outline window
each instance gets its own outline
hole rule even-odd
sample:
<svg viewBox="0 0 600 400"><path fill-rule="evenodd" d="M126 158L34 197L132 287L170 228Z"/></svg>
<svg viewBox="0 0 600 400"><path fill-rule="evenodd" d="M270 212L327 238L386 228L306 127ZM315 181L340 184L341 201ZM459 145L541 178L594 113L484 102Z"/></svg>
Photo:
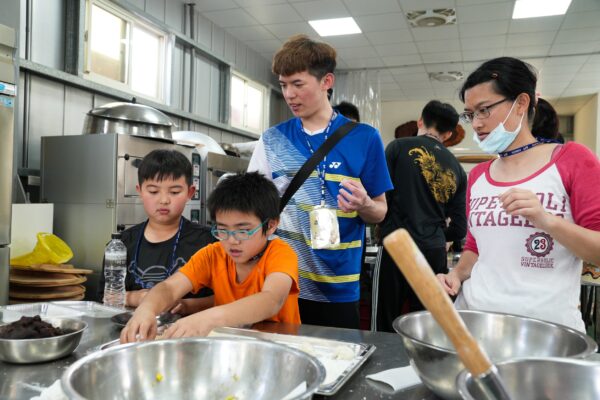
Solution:
<svg viewBox="0 0 600 400"><path fill-rule="evenodd" d="M163 101L168 97L165 92L166 82L166 76L165 72L170 62L167 55L167 46L168 38L166 33L157 30L128 14L101 0L89 0L87 11L86 37L85 76L95 81L115 88L134 92L155 100Z"/></svg>
<svg viewBox="0 0 600 400"><path fill-rule="evenodd" d="M231 81L231 126L256 133L261 133L264 129L266 89L265 87L257 83L247 79L237 74L232 74Z"/></svg>

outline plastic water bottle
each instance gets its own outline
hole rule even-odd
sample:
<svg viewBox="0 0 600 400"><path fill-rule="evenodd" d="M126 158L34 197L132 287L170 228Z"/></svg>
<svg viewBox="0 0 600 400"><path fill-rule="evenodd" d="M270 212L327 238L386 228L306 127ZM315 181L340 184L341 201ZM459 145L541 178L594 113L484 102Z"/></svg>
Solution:
<svg viewBox="0 0 600 400"><path fill-rule="evenodd" d="M124 308L126 291L125 286L127 251L126 247L121 240L121 233L113 233L111 237L112 239L105 248L104 260L104 270L105 284L103 302L105 305L119 308Z"/></svg>

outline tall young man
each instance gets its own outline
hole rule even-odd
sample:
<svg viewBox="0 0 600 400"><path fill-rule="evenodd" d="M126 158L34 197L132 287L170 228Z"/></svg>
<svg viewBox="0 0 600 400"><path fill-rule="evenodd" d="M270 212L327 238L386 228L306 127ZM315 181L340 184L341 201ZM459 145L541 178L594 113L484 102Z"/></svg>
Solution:
<svg viewBox="0 0 600 400"><path fill-rule="evenodd" d="M299 303L302 323L351 328L359 328L359 314L358 303L360 295L359 280L361 265L362 242L366 223L377 223L383 219L387 209L385 193L392 188L386 164L383 145L378 131L370 126L360 123L332 149L291 199L281 215L281 221L277 234L293 247L299 259L300 295ZM295 117L269 129L262 135L251 159L249 170L261 172L275 183L280 193L284 193L296 173L318 148L341 126L348 122L347 118L333 111L327 96L335 81L336 52L331 46L312 40L306 36L300 35L289 39L275 55L272 68L279 80L285 100ZM331 248L321 248L311 241L310 213L322 204L332 212L339 225L340 243Z"/></svg>

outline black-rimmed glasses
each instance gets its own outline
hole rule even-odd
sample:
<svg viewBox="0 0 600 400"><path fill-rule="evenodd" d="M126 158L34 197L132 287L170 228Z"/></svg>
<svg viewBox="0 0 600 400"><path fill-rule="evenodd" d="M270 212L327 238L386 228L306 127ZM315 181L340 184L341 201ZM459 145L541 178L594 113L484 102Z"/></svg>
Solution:
<svg viewBox="0 0 600 400"><path fill-rule="evenodd" d="M484 119L490 117L490 109L497 105L509 100L507 97L503 99L489 105L480 107L477 111L466 111L460 114L460 121L466 124L471 124L474 118L480 119Z"/></svg>

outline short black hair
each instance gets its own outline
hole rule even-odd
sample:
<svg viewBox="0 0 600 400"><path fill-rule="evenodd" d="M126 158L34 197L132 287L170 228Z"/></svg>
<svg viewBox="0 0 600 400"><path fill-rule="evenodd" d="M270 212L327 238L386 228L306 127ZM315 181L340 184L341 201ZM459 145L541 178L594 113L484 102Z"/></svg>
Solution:
<svg viewBox="0 0 600 400"><path fill-rule="evenodd" d="M257 172L246 172L232 175L222 180L215 188L210 195L207 201L207 206L212 220L216 222L216 216L217 212L230 211L236 211L255 215L262 221L270 219L275 220L279 219L279 193L274 184L263 175ZM263 234L267 231L268 227L266 223L263 227Z"/></svg>
<svg viewBox="0 0 600 400"><path fill-rule="evenodd" d="M532 132L535 137L539 137L547 139L557 139L559 134L559 122L557 113L550 103L545 100L546 99L539 98L535 110L535 114L532 126Z"/></svg>
<svg viewBox="0 0 600 400"><path fill-rule="evenodd" d="M360 114L358 108L353 104L349 102L343 101L333 107L334 110L346 117L355 121L360 122Z"/></svg>
<svg viewBox="0 0 600 400"><path fill-rule="evenodd" d="M422 110L421 117L426 128L434 128L441 134L454 130L458 123L459 115L453 106L447 103L443 103L437 100L430 100Z"/></svg>
<svg viewBox="0 0 600 400"><path fill-rule="evenodd" d="M192 185L192 166L190 161L185 155L178 151L174 150L167 150L159 149L148 153L142 160L138 167L138 181L140 186L147 180L154 179L161 181L170 178L174 180L178 179L183 176L188 186Z"/></svg>
<svg viewBox="0 0 600 400"><path fill-rule="evenodd" d="M479 84L491 81L495 92L513 101L523 92L529 96L528 118L530 122L533 117L535 105L535 94L537 79L537 75L533 66L521 60L510 57L500 57L485 62L469 75L462 87L459 94L460 100L464 102L464 95L467 90Z"/></svg>

